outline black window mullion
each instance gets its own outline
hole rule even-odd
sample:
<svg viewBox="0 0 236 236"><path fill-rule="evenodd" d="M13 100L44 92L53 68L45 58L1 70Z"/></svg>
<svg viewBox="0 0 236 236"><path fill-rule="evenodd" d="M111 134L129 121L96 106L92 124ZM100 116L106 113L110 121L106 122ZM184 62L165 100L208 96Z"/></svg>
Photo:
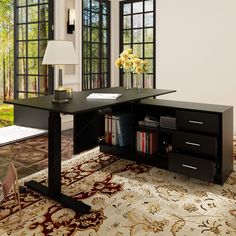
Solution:
<svg viewBox="0 0 236 236"><path fill-rule="evenodd" d="M40 36L40 26L38 23L38 41L37 39L38 43L38 58L40 54L40 40L39 42ZM40 88L41 90L40 85L40 77L38 76L37 78L38 90L38 97L40 94ZM40 60L37 60L38 68L38 75L41 75L40 74ZM39 23L40 15L40 5L38 5L38 21Z"/></svg>
<svg viewBox="0 0 236 236"><path fill-rule="evenodd" d="M92 40L92 0L90 0L90 59L92 56L92 49L91 51L92 47L92 42L91 44ZM86 88L91 89L92 87L92 61L91 58L89 62L90 64L90 75L88 79L89 81L88 87Z"/></svg>
<svg viewBox="0 0 236 236"><path fill-rule="evenodd" d="M25 90L28 91L28 42L26 45L26 71L25 86ZM26 0L26 40L28 40L28 1ZM26 98L28 98L28 93L26 93Z"/></svg>
<svg viewBox="0 0 236 236"><path fill-rule="evenodd" d="M99 46L99 51L98 58L100 62L99 65L99 70L98 68L99 74L98 73L99 86L102 87L103 87L102 80L102 61L103 63L102 58L102 37L103 33L102 26L103 22L102 7L102 0L99 0L99 44L98 48Z"/></svg>

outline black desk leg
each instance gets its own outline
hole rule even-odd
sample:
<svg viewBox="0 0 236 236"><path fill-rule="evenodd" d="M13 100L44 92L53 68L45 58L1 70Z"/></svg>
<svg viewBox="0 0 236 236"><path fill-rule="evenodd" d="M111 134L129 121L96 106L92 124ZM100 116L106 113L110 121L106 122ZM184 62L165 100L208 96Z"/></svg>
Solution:
<svg viewBox="0 0 236 236"><path fill-rule="evenodd" d="M49 112L49 118L48 122L49 126L48 135L48 187L45 186L35 181L30 181L24 184L34 190L53 199L54 200L61 203L64 206L72 209L79 213L88 213L91 208L89 205L87 205L80 201L78 201L61 193L61 122L60 113L54 112Z"/></svg>

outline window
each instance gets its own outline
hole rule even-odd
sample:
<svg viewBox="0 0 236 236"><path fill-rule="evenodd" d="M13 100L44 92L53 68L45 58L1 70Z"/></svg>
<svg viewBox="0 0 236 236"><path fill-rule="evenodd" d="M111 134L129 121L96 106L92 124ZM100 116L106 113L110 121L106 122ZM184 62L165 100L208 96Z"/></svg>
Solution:
<svg viewBox="0 0 236 236"><path fill-rule="evenodd" d="M83 43L82 48L83 48L82 65L82 90L86 90L90 89L110 87L110 2L107 0L83 0L83 12L82 16L83 28L82 38Z"/></svg>
<svg viewBox="0 0 236 236"><path fill-rule="evenodd" d="M14 11L15 17L15 53L14 58L15 62L14 81L14 94L15 98L25 98L49 94L53 92L53 76L52 69L49 69L41 64L48 40L53 38L53 32L52 28L53 20L53 0L15 0L15 7Z"/></svg>
<svg viewBox="0 0 236 236"><path fill-rule="evenodd" d="M130 1L120 1L120 17L121 21L120 28L120 51L122 52L124 49L131 48L133 49L133 53L138 57L144 59L148 62L148 70L146 74L142 75L142 87L147 88L156 88L155 81L155 0L137 0ZM121 77L120 85L123 86L123 80L124 76L121 70L120 79ZM135 85L136 74L132 74L132 84Z"/></svg>

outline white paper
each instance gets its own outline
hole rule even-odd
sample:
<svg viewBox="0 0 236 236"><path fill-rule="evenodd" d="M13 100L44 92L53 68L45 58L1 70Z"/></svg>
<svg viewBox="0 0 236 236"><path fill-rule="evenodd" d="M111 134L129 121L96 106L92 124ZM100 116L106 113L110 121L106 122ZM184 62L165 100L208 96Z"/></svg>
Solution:
<svg viewBox="0 0 236 236"><path fill-rule="evenodd" d="M112 93L94 93L90 94L88 97L87 95L87 99L109 99L114 100L120 97L121 95L122 97L122 94Z"/></svg>

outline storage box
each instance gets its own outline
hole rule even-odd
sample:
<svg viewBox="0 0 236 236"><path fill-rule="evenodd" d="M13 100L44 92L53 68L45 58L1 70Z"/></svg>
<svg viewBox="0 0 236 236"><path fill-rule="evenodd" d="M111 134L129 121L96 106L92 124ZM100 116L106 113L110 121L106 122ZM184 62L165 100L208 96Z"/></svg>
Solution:
<svg viewBox="0 0 236 236"><path fill-rule="evenodd" d="M160 126L161 128L176 129L176 118L174 117L164 116L160 116Z"/></svg>

